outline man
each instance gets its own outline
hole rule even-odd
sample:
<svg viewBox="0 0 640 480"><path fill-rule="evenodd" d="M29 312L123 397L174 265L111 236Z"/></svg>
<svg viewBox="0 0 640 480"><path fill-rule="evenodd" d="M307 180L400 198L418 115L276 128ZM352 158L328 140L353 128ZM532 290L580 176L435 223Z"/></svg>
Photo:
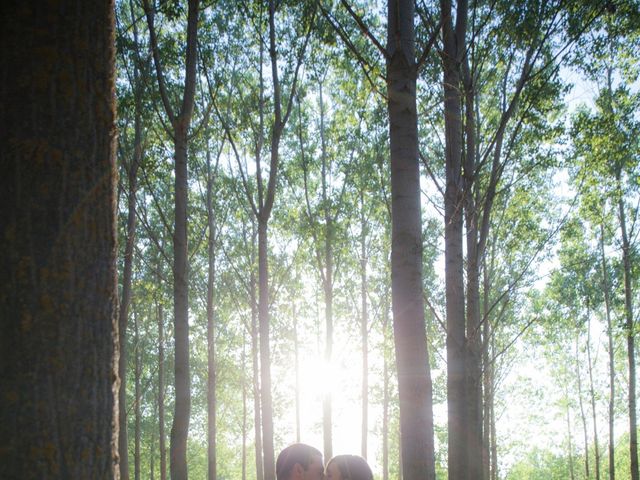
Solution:
<svg viewBox="0 0 640 480"><path fill-rule="evenodd" d="M282 450L278 456L276 463L276 474L277 480L322 480L324 477L324 470L323 457L321 452L313 447L302 443L297 443L289 446Z"/></svg>

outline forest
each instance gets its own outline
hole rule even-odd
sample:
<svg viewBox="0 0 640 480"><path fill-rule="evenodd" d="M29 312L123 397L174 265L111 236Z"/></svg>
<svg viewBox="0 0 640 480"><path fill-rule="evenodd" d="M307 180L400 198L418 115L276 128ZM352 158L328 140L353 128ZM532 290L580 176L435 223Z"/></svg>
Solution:
<svg viewBox="0 0 640 480"><path fill-rule="evenodd" d="M274 480L277 452L296 441L314 445L327 461L337 454L357 454L368 460L376 480L639 480L635 337L639 305L640 109L640 2L627 0L100 0L31 2L7 0L0 8L0 310L0 478Z"/></svg>

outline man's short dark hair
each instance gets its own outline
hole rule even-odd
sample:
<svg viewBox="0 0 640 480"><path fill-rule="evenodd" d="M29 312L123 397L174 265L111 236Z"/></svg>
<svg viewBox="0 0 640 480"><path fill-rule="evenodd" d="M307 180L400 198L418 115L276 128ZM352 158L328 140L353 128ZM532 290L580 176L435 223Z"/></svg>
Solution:
<svg viewBox="0 0 640 480"><path fill-rule="evenodd" d="M282 450L278 456L276 463L276 474L277 480L288 480L288 479L295 464L299 464L306 470L309 466L313 458L318 457L322 458L322 453L315 448L309 445L301 443L295 443Z"/></svg>

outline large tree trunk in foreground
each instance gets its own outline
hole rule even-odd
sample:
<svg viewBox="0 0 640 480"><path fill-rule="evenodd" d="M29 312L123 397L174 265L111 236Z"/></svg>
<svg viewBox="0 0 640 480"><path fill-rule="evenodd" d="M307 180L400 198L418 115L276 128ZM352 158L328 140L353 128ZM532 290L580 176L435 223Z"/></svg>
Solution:
<svg viewBox="0 0 640 480"><path fill-rule="evenodd" d="M387 73L388 105L390 136L392 204L392 248L391 263L393 320L398 379L403 476L406 480L435 479L435 470L432 401L432 388L427 348L422 285L422 238L420 197L416 95L417 66L415 59L414 15L414 2L410 0L399 0L388 4Z"/></svg>
<svg viewBox="0 0 640 480"><path fill-rule="evenodd" d="M112 1L39 2L36 8L32 3L8 0L0 8L0 162L3 171L0 180L0 249L0 392L0 478L24 479L79 478L109 479L118 478L118 341L116 272L114 46L114 5Z"/></svg>

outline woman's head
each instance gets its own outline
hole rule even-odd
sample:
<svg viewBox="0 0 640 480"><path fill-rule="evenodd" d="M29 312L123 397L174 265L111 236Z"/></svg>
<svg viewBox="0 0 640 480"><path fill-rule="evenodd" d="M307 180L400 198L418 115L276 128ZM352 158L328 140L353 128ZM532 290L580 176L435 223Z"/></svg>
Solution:
<svg viewBox="0 0 640 480"><path fill-rule="evenodd" d="M368 464L362 457L355 455L339 455L332 458L328 463L326 467L326 476L327 480L373 480L373 474Z"/></svg>

